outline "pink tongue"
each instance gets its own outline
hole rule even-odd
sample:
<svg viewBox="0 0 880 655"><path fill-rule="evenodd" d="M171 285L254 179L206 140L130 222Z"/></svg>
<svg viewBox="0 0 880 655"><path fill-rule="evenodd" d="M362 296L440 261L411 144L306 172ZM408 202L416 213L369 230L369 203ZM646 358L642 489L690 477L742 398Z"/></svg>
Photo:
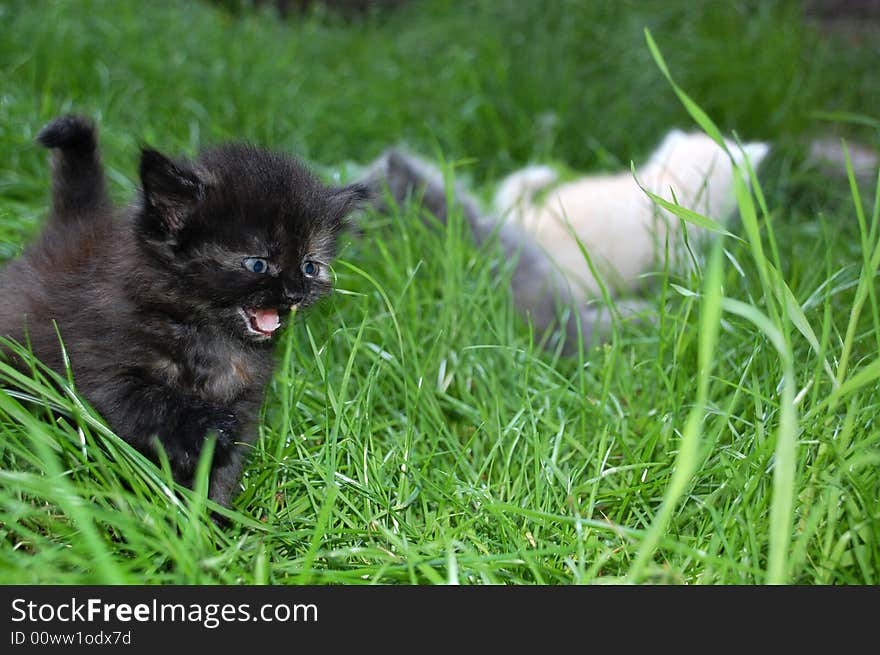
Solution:
<svg viewBox="0 0 880 655"><path fill-rule="evenodd" d="M261 331L267 333L271 333L280 326L280 322L277 309L253 309L253 314L256 327Z"/></svg>

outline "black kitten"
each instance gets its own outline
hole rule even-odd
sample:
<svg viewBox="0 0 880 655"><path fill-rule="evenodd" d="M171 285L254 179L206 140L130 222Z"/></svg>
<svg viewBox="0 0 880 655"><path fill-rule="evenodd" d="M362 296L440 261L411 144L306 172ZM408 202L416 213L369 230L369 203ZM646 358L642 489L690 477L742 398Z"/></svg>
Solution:
<svg viewBox="0 0 880 655"><path fill-rule="evenodd" d="M31 345L34 354L54 370L63 371L62 351L52 320L57 323L79 392L104 416L115 432L146 454L154 456L159 443L168 455L176 480L189 486L204 442L211 433L217 436L210 482L210 498L228 506L243 467L243 453L237 442L253 442L263 389L273 370L272 341L292 309L304 309L332 290L331 264L346 215L368 196L361 185L338 188L325 186L297 160L248 145L226 145L204 152L194 161L168 158L153 149L143 149L140 164L141 193L126 211L114 212L107 198L94 127L87 119L67 115L48 124L37 137L40 143L55 150L53 165L53 207L42 237L0 275L0 334Z"/></svg>

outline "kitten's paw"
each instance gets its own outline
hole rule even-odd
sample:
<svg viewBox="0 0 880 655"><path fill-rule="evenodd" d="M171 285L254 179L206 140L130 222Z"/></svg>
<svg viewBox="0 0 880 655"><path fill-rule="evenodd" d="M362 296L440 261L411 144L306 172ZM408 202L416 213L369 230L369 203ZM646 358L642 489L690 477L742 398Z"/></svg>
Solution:
<svg viewBox="0 0 880 655"><path fill-rule="evenodd" d="M212 435L216 436L215 453L215 458L225 456L233 447L239 431L239 421L234 413L224 408L207 407L192 410L182 419L176 438L188 459L194 463L198 458L206 439Z"/></svg>
<svg viewBox="0 0 880 655"><path fill-rule="evenodd" d="M205 429L202 438L203 440L214 434L216 437L216 450L226 450L232 447L235 440L236 440L239 426L237 418L234 413L224 410L210 410L204 418Z"/></svg>

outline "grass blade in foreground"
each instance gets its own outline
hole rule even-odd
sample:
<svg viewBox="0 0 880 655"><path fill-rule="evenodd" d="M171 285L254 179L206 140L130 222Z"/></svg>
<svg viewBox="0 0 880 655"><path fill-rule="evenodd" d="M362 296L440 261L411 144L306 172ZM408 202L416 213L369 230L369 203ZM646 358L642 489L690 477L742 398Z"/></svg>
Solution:
<svg viewBox="0 0 880 655"><path fill-rule="evenodd" d="M698 453L705 414L710 380L721 315L722 247L723 241L719 238L715 243L709 265L706 271L702 296L699 338L699 361L697 398L688 416L681 438L672 478L665 492L661 506L640 546L635 560L628 573L628 580L638 582L648 559L652 556L668 526L671 516L691 481L699 463Z"/></svg>
<svg viewBox="0 0 880 655"><path fill-rule="evenodd" d="M770 271L776 271L764 252L755 206L741 171L735 164L733 169L736 198L755 264L760 274L766 305L770 312L770 319L752 305L730 299L723 299L719 306L752 322L771 342L778 353L782 364L782 387L773 476L773 489L770 512L768 568L766 581L771 584L781 584L787 580L787 557L791 536L795 470L797 421L793 359L786 323L789 309L794 309L796 326L821 358L817 340L786 283L778 273L771 279ZM699 416L707 400L708 378L705 345L707 328L714 330L711 336L713 347L717 334L717 323L708 327L704 322L709 310L705 295L711 287L705 286L700 337L700 372L697 402L688 419L674 475L660 511L649 534L656 544L655 528L668 522L672 504L684 493L686 481L680 471L682 464L695 465L692 459L699 432ZM702 129L722 147L727 148L719 129L711 119L673 80L664 59L647 28L645 37L652 56L687 111ZM646 557L647 550L644 542L634 566L638 572ZM760 193L757 179L747 162L753 183ZM717 294L720 299L720 273L713 271L717 278ZM719 251L717 243L713 256L713 266ZM782 306L782 316L777 309L777 298ZM680 216L677 208L666 207ZM707 273L706 285L713 282Z"/></svg>

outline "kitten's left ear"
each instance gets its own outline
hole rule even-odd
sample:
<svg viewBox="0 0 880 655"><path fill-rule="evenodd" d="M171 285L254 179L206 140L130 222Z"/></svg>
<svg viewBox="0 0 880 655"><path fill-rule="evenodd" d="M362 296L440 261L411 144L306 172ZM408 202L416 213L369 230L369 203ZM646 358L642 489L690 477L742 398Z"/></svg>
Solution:
<svg viewBox="0 0 880 655"><path fill-rule="evenodd" d="M189 162L173 161L157 151L149 148L144 148L141 153L140 174L144 197L148 212L158 219L160 229L167 233L175 233L179 231L197 203L203 198L210 183L210 176Z"/></svg>
<svg viewBox="0 0 880 655"><path fill-rule="evenodd" d="M370 190L365 184L355 183L344 187L332 187L330 190L329 201L331 212L337 220L342 220L351 212L357 209L371 199L372 195Z"/></svg>

